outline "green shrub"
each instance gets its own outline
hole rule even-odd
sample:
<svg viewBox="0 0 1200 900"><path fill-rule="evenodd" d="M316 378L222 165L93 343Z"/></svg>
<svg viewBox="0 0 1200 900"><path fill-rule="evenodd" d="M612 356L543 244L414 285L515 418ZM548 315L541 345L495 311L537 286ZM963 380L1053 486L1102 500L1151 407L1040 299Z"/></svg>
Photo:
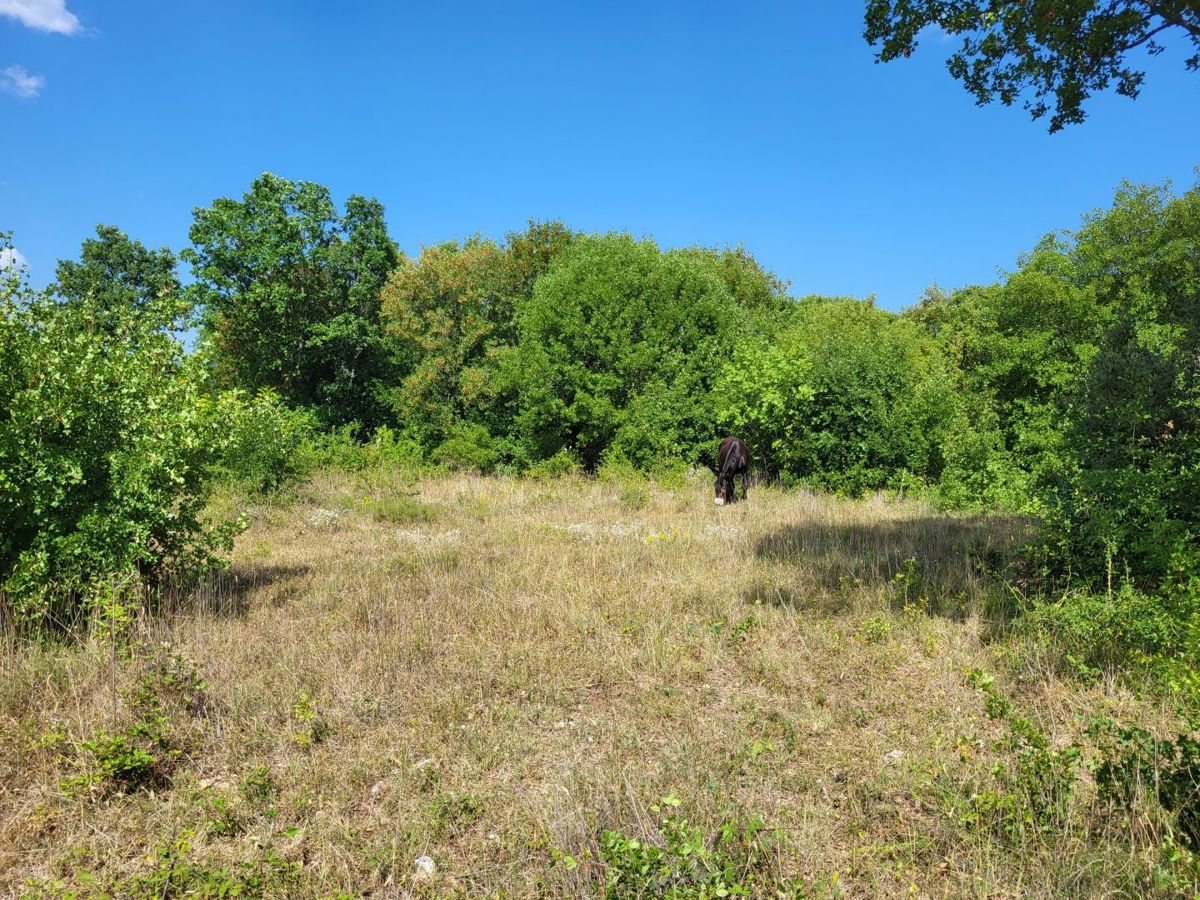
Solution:
<svg viewBox="0 0 1200 900"><path fill-rule="evenodd" d="M619 451L609 451L596 473L597 481L617 488L622 504L631 510L635 511L644 507L650 498L650 485L646 476Z"/></svg>
<svg viewBox="0 0 1200 900"><path fill-rule="evenodd" d="M370 467L374 461L373 455L367 445L358 439L358 435L361 430L357 424L353 423L314 433L303 445L300 451L301 466L306 469L331 469L354 472L363 470Z"/></svg>
<svg viewBox="0 0 1200 900"><path fill-rule="evenodd" d="M1066 829L1071 812L1070 802L1081 774L1083 756L1081 746L1076 741L1064 747L1053 747L1044 731L1029 719L1019 714L1014 705L996 690L991 677L976 669L970 673L970 682L983 693L985 711L990 718L1004 721L1009 729L993 746L1004 755L1004 761L992 768L993 787L978 794L975 805L981 824L991 826L1010 839L1020 842L1030 833L1055 834Z"/></svg>
<svg viewBox="0 0 1200 900"><path fill-rule="evenodd" d="M170 331L177 309L153 304L133 310L99 309L87 298L62 303L31 291L17 272L0 271L0 521L0 620L7 614L19 628L68 627L89 617L94 599L114 581L153 586L171 577L191 577L216 564L230 545L234 524L207 524L202 515L214 477L214 466L228 439L228 426L205 397L201 373L185 359L182 345ZM99 316L106 327L94 327Z"/></svg>
<svg viewBox="0 0 1200 900"><path fill-rule="evenodd" d="M217 466L222 475L241 482L258 491L273 490L305 470L303 448L315 437L317 426L315 418L309 413L289 409L275 392L265 389L250 399L241 391L226 392L216 400L221 409L221 418L228 423L227 439Z"/></svg>
<svg viewBox="0 0 1200 900"><path fill-rule="evenodd" d="M1200 700L1200 578L1186 585L1160 592L1141 592L1125 581L1110 593L1074 592L1054 602L1036 599L1023 617L1022 626L1029 631L1046 635L1072 672L1089 680L1125 668L1147 672L1161 687Z"/></svg>
<svg viewBox="0 0 1200 900"><path fill-rule="evenodd" d="M414 472L425 467L426 457L418 440L406 432L397 432L386 426L379 427L369 441L360 440L360 429L355 423L324 431L318 431L309 435L298 450L297 470L304 471L327 469L356 472L385 467Z"/></svg>
<svg viewBox="0 0 1200 900"><path fill-rule="evenodd" d="M996 689L992 677L976 669L969 674L970 683L982 692L986 715L1007 725L1005 733L992 746L1000 758L990 766L984 782L970 785L958 818L970 828L988 827L1020 847L1028 847L1032 840L1061 840L1064 833L1086 825L1083 813L1093 807L1072 800L1076 793L1087 790L1093 779L1102 808L1119 819L1118 832L1128 836L1133 851L1148 840L1158 851L1142 886L1169 895L1192 896L1200 885L1200 742L1189 732L1172 739L1159 739L1141 727L1120 724L1105 716L1092 716L1082 734L1063 746L1053 746L1050 737ZM1131 830L1128 822L1136 820L1141 825Z"/></svg>
<svg viewBox="0 0 1200 900"><path fill-rule="evenodd" d="M660 897L681 900L689 898L746 897L756 895L773 837L760 819L755 818L745 825L729 819L712 834L677 814L680 799L669 795L650 809L659 816L656 841L645 840L607 829L602 832L600 842L606 877L606 898Z"/></svg>
<svg viewBox="0 0 1200 900"><path fill-rule="evenodd" d="M1200 851L1200 740L1189 734L1183 734L1172 740L1160 740L1141 727L1120 725L1106 717L1095 717L1089 725L1088 734L1098 743L1100 759L1095 772L1101 798L1126 811L1132 811L1144 798L1157 803L1173 820L1173 831L1193 852Z"/></svg>
<svg viewBox="0 0 1200 900"><path fill-rule="evenodd" d="M740 344L717 385L719 422L746 440L756 466L791 481L808 481L853 495L885 486L903 471L932 482L940 477L944 463L943 444L959 413L952 366L915 324L876 308L868 301L810 298L799 303L782 331L768 339L754 337Z"/></svg>
<svg viewBox="0 0 1200 900"><path fill-rule="evenodd" d="M498 444L483 426L464 426L453 431L450 436L433 450L431 457L434 462L452 471L466 470L487 473L492 471L500 461L503 454Z"/></svg>
<svg viewBox="0 0 1200 900"><path fill-rule="evenodd" d="M71 762L78 773L63 780L62 787L69 792L84 791L101 793L116 790L125 792L164 784L183 752L178 730L172 723L173 715L194 719L207 714L206 684L198 671L187 659L164 648L150 656L136 657L143 670L133 685L123 692L130 721L123 730L115 732L99 729L91 737L78 741L77 753Z"/></svg>
<svg viewBox="0 0 1200 900"><path fill-rule="evenodd" d="M582 468L579 462L569 451L564 448L549 458L530 464L526 469L524 474L528 477L536 479L544 478L549 479L578 475Z"/></svg>
<svg viewBox="0 0 1200 900"><path fill-rule="evenodd" d="M183 897L214 898L287 896L299 889L302 872L300 862L285 860L273 847L255 847L252 857L229 866L222 866L194 861L191 852L192 831L185 831L183 837L169 845L158 847L153 857L154 865L149 872L122 879L111 886L111 895L142 900L154 900L165 897Z"/></svg>

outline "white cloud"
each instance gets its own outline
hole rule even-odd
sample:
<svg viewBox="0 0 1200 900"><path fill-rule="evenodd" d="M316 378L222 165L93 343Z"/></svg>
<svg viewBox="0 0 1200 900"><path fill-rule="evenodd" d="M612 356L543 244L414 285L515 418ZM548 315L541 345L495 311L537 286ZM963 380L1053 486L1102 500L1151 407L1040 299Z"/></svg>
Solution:
<svg viewBox="0 0 1200 900"><path fill-rule="evenodd" d="M20 251L15 248L2 248L0 251L0 271L27 267L27 261Z"/></svg>
<svg viewBox="0 0 1200 900"><path fill-rule="evenodd" d="M66 8L66 0L0 0L0 16L10 17L31 28L39 30L68 35L77 33L83 28L80 20Z"/></svg>
<svg viewBox="0 0 1200 900"><path fill-rule="evenodd" d="M22 65L12 65L0 72L0 89L23 99L29 99L37 97L46 82L43 76L30 74Z"/></svg>

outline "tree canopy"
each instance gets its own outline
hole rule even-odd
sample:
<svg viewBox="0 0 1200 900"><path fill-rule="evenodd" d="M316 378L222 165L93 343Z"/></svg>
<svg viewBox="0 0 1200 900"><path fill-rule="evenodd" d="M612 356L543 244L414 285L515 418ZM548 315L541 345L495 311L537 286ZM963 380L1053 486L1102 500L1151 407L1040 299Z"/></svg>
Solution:
<svg viewBox="0 0 1200 900"><path fill-rule="evenodd" d="M382 205L371 199L352 195L340 216L326 187L308 182L292 182L265 172L240 200L221 198L205 209L197 209L189 234L193 245L182 253L197 279L191 290L201 310L218 368L229 383L253 390L270 387L292 402L313 406L332 425L355 421L368 425L378 424L380 415L376 382L385 367L386 352L379 323L379 293L398 256L397 246L387 235Z"/></svg>
<svg viewBox="0 0 1200 900"><path fill-rule="evenodd" d="M1085 120L1084 103L1092 93L1114 86L1117 94L1136 98L1146 76L1128 57L1140 47L1155 56L1166 48L1159 35L1182 32L1195 52L1184 62L1190 71L1200 69L1200 6L1192 0L966 0L957 3L942 0L867 0L864 38L878 49L877 60L885 62L908 56L917 48L920 32L931 25L952 36L963 36L962 46L947 62L948 69L982 105L997 99L1009 106L1025 94L1024 106L1036 120L1050 113L1050 132Z"/></svg>
<svg viewBox="0 0 1200 900"><path fill-rule="evenodd" d="M114 226L97 225L96 238L83 241L79 260L62 260L57 264L54 291L68 302L88 305L97 318L97 325L112 330L120 323L130 321L129 314L154 311L167 323L185 310L177 269L177 256L168 248L150 250Z"/></svg>

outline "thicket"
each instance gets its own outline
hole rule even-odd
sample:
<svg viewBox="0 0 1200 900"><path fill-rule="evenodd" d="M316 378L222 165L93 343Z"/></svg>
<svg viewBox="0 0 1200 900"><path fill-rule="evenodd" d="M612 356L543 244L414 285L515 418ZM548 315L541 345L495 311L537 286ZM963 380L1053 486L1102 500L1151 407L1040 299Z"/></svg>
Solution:
<svg viewBox="0 0 1200 900"><path fill-rule="evenodd" d="M212 412L203 381L172 331L181 311L177 293L141 281L128 266L108 276L112 291L71 290L60 299L32 291L17 270L0 271L0 614L20 627L49 624L66 629L94 611L110 611L124 593L211 565L227 545L231 527L204 521L212 453L222 444L223 424ZM130 249L124 236L114 232L105 237L117 250Z"/></svg>
<svg viewBox="0 0 1200 900"><path fill-rule="evenodd" d="M760 467L793 482L804 481L853 495L888 486L937 485L945 467L945 448L950 430L962 426L963 405L956 393L955 372L945 352L914 323L879 309L867 300L807 298L794 304L777 329L739 343L731 360L722 366L715 394L719 420L730 431L746 438Z"/></svg>
<svg viewBox="0 0 1200 900"><path fill-rule="evenodd" d="M429 465L538 474L628 466L657 471L710 465L719 437L734 431L747 439L758 475L853 494L895 488L923 492L950 508L1012 508L1037 515L1045 538L1031 554L1026 589L1075 600L1040 610L1045 626L1072 642L1080 669L1101 665L1113 648L1186 668L1194 662L1200 522L1197 416L1200 392L1200 186L1177 196L1166 187L1124 187L1076 231L1046 236L997 283L947 293L934 289L899 316L856 298L790 297L787 287L742 249L666 249L625 234L581 235L556 222L535 223L498 241L478 237L427 247L410 260L388 238L381 204L354 195L340 212L325 187L264 174L240 197L195 210L186 260L193 282L183 288L172 251L148 249L107 225L83 244L79 260L61 262L48 293L35 292L11 269L4 272L0 360L0 587L6 616L23 624L76 620L117 580L149 587L212 566L236 526L203 519L212 484L234 478L253 490L273 490L315 465ZM1139 609L1155 628L1096 635L1102 610Z"/></svg>

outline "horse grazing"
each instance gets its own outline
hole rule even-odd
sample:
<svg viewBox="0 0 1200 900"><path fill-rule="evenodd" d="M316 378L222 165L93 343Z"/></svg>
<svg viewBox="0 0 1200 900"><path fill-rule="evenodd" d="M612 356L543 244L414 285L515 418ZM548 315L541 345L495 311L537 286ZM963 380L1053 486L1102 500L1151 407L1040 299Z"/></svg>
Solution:
<svg viewBox="0 0 1200 900"><path fill-rule="evenodd" d="M735 477L741 475L743 500L748 496L748 483L749 453L742 439L730 436L725 438L720 445L717 464L717 475L715 487L715 504L720 505L736 501Z"/></svg>

